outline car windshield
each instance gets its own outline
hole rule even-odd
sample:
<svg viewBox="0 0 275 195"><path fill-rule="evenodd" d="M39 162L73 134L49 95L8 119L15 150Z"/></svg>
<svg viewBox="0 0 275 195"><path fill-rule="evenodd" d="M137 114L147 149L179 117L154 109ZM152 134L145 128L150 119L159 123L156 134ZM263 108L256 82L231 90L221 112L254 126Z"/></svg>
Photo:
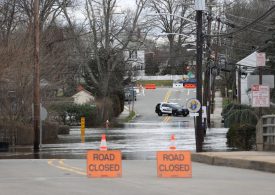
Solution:
<svg viewBox="0 0 275 195"><path fill-rule="evenodd" d="M170 103L171 107L179 109L180 108L182 107L178 104L176 103L171 103L171 105Z"/></svg>

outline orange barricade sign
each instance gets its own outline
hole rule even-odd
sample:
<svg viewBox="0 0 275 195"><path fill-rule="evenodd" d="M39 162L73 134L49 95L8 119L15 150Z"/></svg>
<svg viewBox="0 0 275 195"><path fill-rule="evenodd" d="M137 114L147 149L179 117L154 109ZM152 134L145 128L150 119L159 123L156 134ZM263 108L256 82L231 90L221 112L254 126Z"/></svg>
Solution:
<svg viewBox="0 0 275 195"><path fill-rule="evenodd" d="M121 177L122 175L122 163L121 152L117 150L101 151L93 150L89 150L87 153L87 175L88 177L97 178L106 178Z"/></svg>
<svg viewBox="0 0 275 195"><path fill-rule="evenodd" d="M145 89L156 89L156 85L154 84L146 84L145 87Z"/></svg>
<svg viewBox="0 0 275 195"><path fill-rule="evenodd" d="M169 178L191 178L192 176L191 151L182 151L178 150L180 151L161 151L157 152L157 171L158 177Z"/></svg>
<svg viewBox="0 0 275 195"><path fill-rule="evenodd" d="M185 84L184 87L187 88L196 88L196 84Z"/></svg>

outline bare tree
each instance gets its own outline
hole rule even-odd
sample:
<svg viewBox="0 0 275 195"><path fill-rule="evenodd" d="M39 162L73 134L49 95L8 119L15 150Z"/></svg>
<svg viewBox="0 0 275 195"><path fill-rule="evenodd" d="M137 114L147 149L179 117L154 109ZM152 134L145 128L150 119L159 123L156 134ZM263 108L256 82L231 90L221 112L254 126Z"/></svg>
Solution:
<svg viewBox="0 0 275 195"><path fill-rule="evenodd" d="M223 46L225 45L228 49L232 55L231 57L237 61L243 58L251 53L257 49L258 49L265 45L265 41L271 37L273 33L269 30L272 29L272 23L267 20L257 22L246 30L242 32L235 34L228 38L224 39ZM255 19L260 16L268 10L273 3L267 0L260 1L255 0L251 1L240 1L236 2L229 7L225 11L225 23L227 24L227 28L226 28L228 32L233 32L246 25L250 23ZM257 7L257 9L254 8Z"/></svg>
<svg viewBox="0 0 275 195"><path fill-rule="evenodd" d="M9 114L5 114L1 117L8 117L13 120L27 121L31 115L31 100L30 96L32 89L32 72L33 36L32 38L33 32L29 30L32 29L32 13L31 9L32 5L32 1L14 0L1 1L0 8L0 28L1 32L0 37L0 59L1 105L1 113L11 113ZM53 85L59 87L62 79L63 82L65 78L61 78L59 73L64 71L67 67L68 59L68 55L71 55L72 51L68 49L68 42L61 44L52 45L53 41L57 42L63 39L64 29L60 34L58 30L53 33L49 33L54 31L52 25L46 25L46 21L50 21L54 23L52 19L58 17L57 6L52 1L46 0L41 2L43 9L41 10L42 20L44 20L44 31L42 31L42 48L41 61L42 67L41 72L42 78L52 82Z"/></svg>
<svg viewBox="0 0 275 195"><path fill-rule="evenodd" d="M100 107L102 107L100 114L101 119L107 119L113 114L109 112L107 108L112 106L112 98L114 97L114 93L122 92L121 86L123 80L125 59L124 58L123 53L127 48L129 44L135 35L136 30L137 32L139 18L147 0L137 0L137 7L134 13L132 14L128 11L127 13L123 13L118 9L116 0L102 0L98 1L92 0L85 0L85 7L89 29L87 33L79 35L69 15L66 7L62 6L63 11L65 18L66 18L71 29L71 33L74 38L76 47L83 58L89 60L89 62L83 64L85 72L85 79L90 88L101 102ZM84 49L86 48L85 45L89 47L88 51ZM83 45L83 39L85 42Z"/></svg>
<svg viewBox="0 0 275 195"><path fill-rule="evenodd" d="M149 4L149 7L155 14L157 18L155 21L155 27L159 29L161 32L165 33L167 38L169 42L169 50L170 56L169 65L173 67L177 64L176 59L177 53L181 51L182 45L191 34L194 33L195 28L192 27L192 23L187 19L194 20L194 10L190 6L189 1L171 0L162 0L158 1L154 0Z"/></svg>

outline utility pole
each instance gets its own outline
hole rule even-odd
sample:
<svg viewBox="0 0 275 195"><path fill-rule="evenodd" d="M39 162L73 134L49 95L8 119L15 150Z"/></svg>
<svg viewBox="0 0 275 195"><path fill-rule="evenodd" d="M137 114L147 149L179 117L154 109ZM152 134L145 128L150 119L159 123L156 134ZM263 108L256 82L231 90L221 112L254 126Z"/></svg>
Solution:
<svg viewBox="0 0 275 195"><path fill-rule="evenodd" d="M203 11L205 8L205 0L196 0L195 3L196 14L197 28L197 38L196 43L197 47L196 66L196 76L197 84L196 97L199 102L202 103L202 63L203 47L203 43L202 22L202 17ZM199 111L199 116L197 116L195 128L196 144L196 152L202 152L202 148L204 136L204 133L202 127L202 108L200 108Z"/></svg>
<svg viewBox="0 0 275 195"><path fill-rule="evenodd" d="M216 76L218 72L217 69L218 71L218 49L219 41L219 37L217 37L215 51L215 66L216 70L215 74L210 74L213 75L212 79L211 92L212 90L211 95L211 112L213 115L214 111L215 97L215 87L216 89L215 84ZM218 24L218 33L219 35L220 27L220 18L217 18Z"/></svg>
<svg viewBox="0 0 275 195"><path fill-rule="evenodd" d="M34 6L33 4L34 10L34 62L33 83L33 118L34 138L33 146L35 152L39 151L40 130L40 74L39 59L40 37L39 10L39 0L34 0Z"/></svg>
<svg viewBox="0 0 275 195"><path fill-rule="evenodd" d="M211 122L210 115L211 117L210 112L211 107L210 100L210 79L211 55L211 49L210 51L211 45L211 38L209 35L206 40L206 48L207 62L205 72L204 81L204 85L203 102L203 106L206 106L206 112L207 117L204 121L205 131L206 129L206 123L208 128L209 127L211 126L210 120ZM210 0L209 5L210 3L209 9L209 13L207 17L208 22L207 27L207 34L210 35L211 35L212 22L212 5L211 7L212 0Z"/></svg>

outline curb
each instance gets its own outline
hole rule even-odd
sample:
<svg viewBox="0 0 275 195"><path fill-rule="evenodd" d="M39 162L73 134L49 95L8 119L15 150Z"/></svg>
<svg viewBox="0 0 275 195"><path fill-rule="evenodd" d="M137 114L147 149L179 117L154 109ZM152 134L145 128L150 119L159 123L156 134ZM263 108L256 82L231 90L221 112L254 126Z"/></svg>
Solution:
<svg viewBox="0 0 275 195"><path fill-rule="evenodd" d="M275 173L275 163L261 161L253 160L242 159L241 157L239 158L230 158L218 156L211 155L205 154L192 153L192 161L196 162L203 163L211 165L220 166L225 166L238 168L249 169L267 172Z"/></svg>

